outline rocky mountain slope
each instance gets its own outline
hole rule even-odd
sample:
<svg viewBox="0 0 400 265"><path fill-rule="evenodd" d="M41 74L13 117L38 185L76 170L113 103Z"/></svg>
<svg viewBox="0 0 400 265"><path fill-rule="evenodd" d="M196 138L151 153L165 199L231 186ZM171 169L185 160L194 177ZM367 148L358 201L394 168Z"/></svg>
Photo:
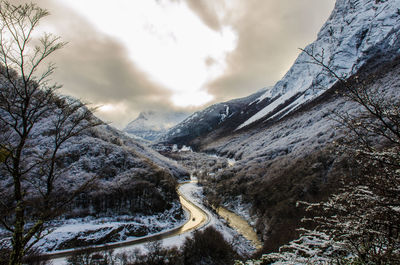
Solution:
<svg viewBox="0 0 400 265"><path fill-rule="evenodd" d="M400 48L399 38L400 22L400 0L379 0L375 1L367 0L338 0L331 15L320 31L317 40L305 48L306 52L302 52L288 72L274 87L262 95L257 101L260 102L267 99L272 102L239 126L238 130L258 120L278 119L285 116L294 111L300 106L316 98L337 81L333 76L326 74L321 66L311 63L311 58L307 53L315 55L340 76L348 77L354 74L372 58L384 57L380 60L390 60L397 56Z"/></svg>
<svg viewBox="0 0 400 265"><path fill-rule="evenodd" d="M189 113L183 112L173 112L151 111L146 111L140 113L138 117L127 125L123 130L125 132L131 135L142 138L149 141L153 141L158 139L162 135L170 128L176 125L182 121L189 116Z"/></svg>

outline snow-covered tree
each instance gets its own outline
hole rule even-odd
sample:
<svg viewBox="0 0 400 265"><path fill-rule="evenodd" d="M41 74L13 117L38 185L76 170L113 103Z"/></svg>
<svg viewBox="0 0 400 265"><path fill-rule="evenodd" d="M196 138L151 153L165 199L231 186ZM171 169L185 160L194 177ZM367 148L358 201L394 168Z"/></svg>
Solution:
<svg viewBox="0 0 400 265"><path fill-rule="evenodd" d="M51 62L47 67L42 67L43 62L53 53L65 45L58 37L46 33L40 38L33 38L34 34L41 19L48 15L47 11L34 4L13 5L6 1L0 1L0 161L0 223L3 228L9 231L12 237L9 264L22 264L23 257L41 237L46 230L46 222L61 214L63 209L91 180L84 181L74 190L62 193L62 187L58 186L59 178L58 152L63 144L73 137L87 129L100 124L99 120L92 116L92 112L81 102L61 97L55 93L59 86L50 83L49 78L54 71L55 67Z"/></svg>
<svg viewBox="0 0 400 265"><path fill-rule="evenodd" d="M343 246L339 243L336 242L323 232L315 231L305 231L305 233L298 239L292 241L287 245L281 247L278 253L263 254L261 258L244 262L237 261L235 265L251 265L274 264L286 265L299 264L331 264L335 261L342 260L343 254Z"/></svg>
<svg viewBox="0 0 400 265"><path fill-rule="evenodd" d="M336 143L338 152L344 152L354 159L355 175L344 179L344 186L338 194L334 195L326 202L308 205L309 210L319 209L324 215L314 219L319 226L319 230L324 232L336 241L343 242L354 259L366 264L399 264L400 258L400 100L398 93L398 84L385 85L375 83L381 73L377 72L362 77L356 76L349 78L338 76L335 72L324 60L323 51L319 54L309 54L315 63L321 66L330 74L337 78L339 85L339 92L349 100L360 106L360 112L352 113L337 113L337 120L345 132L345 136Z"/></svg>

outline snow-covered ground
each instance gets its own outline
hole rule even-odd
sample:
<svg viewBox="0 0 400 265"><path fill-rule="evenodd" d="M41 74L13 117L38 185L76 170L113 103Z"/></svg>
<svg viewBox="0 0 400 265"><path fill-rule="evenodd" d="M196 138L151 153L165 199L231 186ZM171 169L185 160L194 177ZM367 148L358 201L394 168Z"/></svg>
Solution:
<svg viewBox="0 0 400 265"><path fill-rule="evenodd" d="M56 227L52 232L37 243L37 247L43 252L52 253L58 253L57 249L64 249L60 251L65 251L69 243L74 244L80 244L79 242L90 244L106 243L131 241L140 237L147 236L157 233L161 233L172 229L185 223L185 219L176 220L174 217L179 210L180 205L176 204L172 209L168 210L163 213L155 215L120 216L103 218L84 218L64 220L58 225L54 223Z"/></svg>

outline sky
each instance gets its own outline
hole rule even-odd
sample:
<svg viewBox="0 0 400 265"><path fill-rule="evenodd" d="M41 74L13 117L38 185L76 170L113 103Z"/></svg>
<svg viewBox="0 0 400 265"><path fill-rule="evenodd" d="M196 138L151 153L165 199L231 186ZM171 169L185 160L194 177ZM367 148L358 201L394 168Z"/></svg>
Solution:
<svg viewBox="0 0 400 265"><path fill-rule="evenodd" d="M61 93L76 97L99 108L96 114L105 121L118 128L122 128L142 111L151 110L193 112L215 103L249 95L264 87L274 85L287 72L299 53L298 48L303 48L316 39L319 30L328 17L334 6L335 0L116 0L112 1L96 0L32 0L41 7L49 10L51 15L41 21L39 31L51 32L60 36L62 40L68 42L67 46L53 55L51 59L57 66L57 70L53 76L54 81L63 85ZM29 0L11 0L11 3L18 4Z"/></svg>

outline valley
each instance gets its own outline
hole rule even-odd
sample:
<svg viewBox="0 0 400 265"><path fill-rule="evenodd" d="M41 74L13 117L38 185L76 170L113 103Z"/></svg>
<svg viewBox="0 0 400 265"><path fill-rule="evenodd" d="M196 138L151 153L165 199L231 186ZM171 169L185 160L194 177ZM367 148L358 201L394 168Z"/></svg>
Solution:
<svg viewBox="0 0 400 265"><path fill-rule="evenodd" d="M336 0L335 7L313 42L300 50L296 60L280 81L244 97L215 103L203 109L170 107L166 102L154 105L154 110L143 110L120 131L95 115L96 108L91 108L81 100L58 93L59 85L48 85L47 77L54 71L51 64L42 79L33 76L42 60L65 44L47 34L30 55L21 43L30 43L31 34L24 31L37 25L31 22L49 15L34 4L14 6L0 0L0 19L15 26L2 27L12 32L10 44L1 41L0 85L0 264L21 265L46 259L54 264L189 265L220 264L254 265L269 264L399 264L400 256L400 99L400 0ZM157 101L167 95L154 88L154 95L140 94L137 98ZM98 108L107 111L118 109L116 103ZM217 63L211 57L202 63L210 67ZM128 115L121 104L118 115ZM146 77L144 83L155 81Z"/></svg>

